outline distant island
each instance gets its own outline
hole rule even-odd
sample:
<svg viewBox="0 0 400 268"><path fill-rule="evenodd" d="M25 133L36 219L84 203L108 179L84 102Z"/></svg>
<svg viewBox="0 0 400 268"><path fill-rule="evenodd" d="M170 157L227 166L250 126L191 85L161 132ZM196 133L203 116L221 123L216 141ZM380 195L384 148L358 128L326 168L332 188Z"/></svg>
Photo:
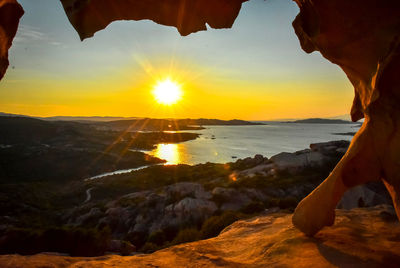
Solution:
<svg viewBox="0 0 400 268"><path fill-rule="evenodd" d="M171 118L159 119L152 118L134 117L123 117L101 116L54 116L52 117L36 117L36 118L49 121L72 121L88 123L93 122L104 122L129 121L133 122L138 121L149 121L150 123L169 122L176 122L180 125L195 125L199 126L204 125L263 125L263 123L234 119L230 120L210 119L201 118L197 119L175 119ZM3 114L7 116L11 116L11 114ZM4 113L0 113L0 117L1 115ZM18 114L13 116L19 116Z"/></svg>
<svg viewBox="0 0 400 268"><path fill-rule="evenodd" d="M333 119L315 118L310 118L308 119L297 120L295 121L289 121L285 123L296 123L313 124L353 124L355 123L350 121L338 119Z"/></svg>
<svg viewBox="0 0 400 268"><path fill-rule="evenodd" d="M51 117L38 117L36 118L41 119L49 121L66 121L87 122L94 122L92 121L101 122L106 122L120 120L125 120L140 119L140 117L123 117L103 116L53 116Z"/></svg>
<svg viewBox="0 0 400 268"><path fill-rule="evenodd" d="M357 133L355 132L345 132L343 133L331 133L334 135L351 136L353 136Z"/></svg>
<svg viewBox="0 0 400 268"><path fill-rule="evenodd" d="M136 130L149 131L168 131L191 130L199 130L204 129L204 126L234 126L257 125L263 125L262 123L239 120L236 119L232 120L206 119L163 119L141 118L143 119L123 120L119 120L107 122L91 122L96 126L100 128L108 129L113 130L128 130L132 131Z"/></svg>
<svg viewBox="0 0 400 268"><path fill-rule="evenodd" d="M24 115L5 113L0 112L0 117L18 117L31 118L55 122L59 121L70 122L77 122L92 126L100 130L125 131L168 131L191 130L201 130L205 128L202 126L234 126L257 125L264 125L264 123L241 120L235 119L231 120L209 119L202 118L198 119L175 119L169 118L163 119L132 117L122 117L100 116L64 116L42 117L36 117Z"/></svg>
<svg viewBox="0 0 400 268"><path fill-rule="evenodd" d="M186 123L188 125L222 125L226 126L233 125L231 126L244 125L265 125L264 123L247 121L235 119L231 120L208 119L207 119L202 118L198 119L180 119L177 121Z"/></svg>

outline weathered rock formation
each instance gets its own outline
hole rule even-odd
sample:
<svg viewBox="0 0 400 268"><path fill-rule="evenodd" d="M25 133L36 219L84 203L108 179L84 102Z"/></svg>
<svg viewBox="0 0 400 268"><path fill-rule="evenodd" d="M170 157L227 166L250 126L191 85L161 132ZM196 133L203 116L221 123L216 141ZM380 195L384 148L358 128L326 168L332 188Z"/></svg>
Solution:
<svg viewBox="0 0 400 268"><path fill-rule="evenodd" d="M300 8L300 13L293 23L296 33L299 37L302 48L307 52L320 51L325 58L341 67L355 88L355 97L351 113L353 121L365 117L365 122L354 138L346 154L326 180L299 204L294 214L293 221L295 225L308 235L313 235L323 227L334 223L334 209L346 190L357 185L382 179L391 195L399 218L400 218L400 168L398 164L400 157L400 108L398 104L400 100L398 74L400 70L400 2L396 1L364 0L317 0L313 1L303 0L295 0Z"/></svg>
<svg viewBox="0 0 400 268"><path fill-rule="evenodd" d="M0 0L0 81L5 73L7 69L9 64L8 57L8 51L11 46L12 42L17 30L19 21L24 12L21 6L17 2L16 0Z"/></svg>
<svg viewBox="0 0 400 268"><path fill-rule="evenodd" d="M293 227L290 214L279 213L261 216L247 220L238 221L224 229L219 236L206 240L183 244L158 251L152 254L122 257L117 255L110 255L92 258L81 257L77 258L44 254L30 256L10 255L0 255L0 267L8 268L64 267L222 267L364 267L396 267L400 260L400 224L396 219L395 212L390 207L382 206L367 209L356 209L349 211L337 210L336 226L322 230L313 238L307 237Z"/></svg>
<svg viewBox="0 0 400 268"><path fill-rule="evenodd" d="M241 4L248 0L166 0L162 1L156 0L94 0L90 1L84 0L61 0L67 15L71 23L77 31L82 39L93 36L95 32L104 28L113 21L118 20L138 20L149 19L157 23L176 27L181 35L185 35L202 30L206 30L206 24L213 28L230 28L235 20L241 8Z"/></svg>
<svg viewBox="0 0 400 268"><path fill-rule="evenodd" d="M400 168L398 162L400 158L400 116L398 75L400 68L400 1L394 0L294 0L300 8L300 13L293 23L296 33L300 40L301 46L307 53L318 51L330 61L340 66L354 86L355 94L351 115L354 121L365 118L363 126L354 138L349 150L328 178L311 194L300 203L293 217L294 224L308 235L313 235L324 226L334 224L334 209L346 190L357 185L376 180L383 180L392 197L398 215L400 218ZM92 36L95 32L106 27L112 21L122 19L150 19L158 23L175 26L183 36L206 28L206 23L215 28L231 27L239 11L244 0L170 0L166 1L148 0L61 0L70 20L82 39ZM6 12L6 16L1 16L0 27L4 28L1 38L1 50L0 75L7 66L7 51L15 34L16 24L22 12L14 0L1 0L0 7L11 4L16 10L14 14Z"/></svg>

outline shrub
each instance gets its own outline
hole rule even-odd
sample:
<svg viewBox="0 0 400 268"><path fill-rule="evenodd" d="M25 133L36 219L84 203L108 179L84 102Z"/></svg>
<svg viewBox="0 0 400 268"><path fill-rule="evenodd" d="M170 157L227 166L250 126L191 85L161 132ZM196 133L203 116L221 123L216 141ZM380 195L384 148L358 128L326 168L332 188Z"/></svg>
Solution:
<svg viewBox="0 0 400 268"><path fill-rule="evenodd" d="M139 232L135 231L136 232L132 232L128 233L125 237L125 241L126 240L130 242L138 249L142 247L146 242L148 235L147 237L147 233L143 232Z"/></svg>
<svg viewBox="0 0 400 268"><path fill-rule="evenodd" d="M216 236L226 227L239 219L245 217L242 213L230 211L225 211L222 215L218 216L215 216L211 217L204 222L201 229L201 238L208 238Z"/></svg>
<svg viewBox="0 0 400 268"><path fill-rule="evenodd" d="M146 242L143 247L142 247L140 251L146 253L151 253L159 249L159 247L155 244L150 242Z"/></svg>
<svg viewBox="0 0 400 268"><path fill-rule="evenodd" d="M155 244L158 246L162 246L165 242L166 241L166 237L164 231L160 230L156 231L154 231L154 232L150 234L147 240L147 242Z"/></svg>
<svg viewBox="0 0 400 268"><path fill-rule="evenodd" d="M278 204L279 208L284 209L294 209L297 205L299 201L294 197L285 197L287 198L279 199Z"/></svg>
<svg viewBox="0 0 400 268"><path fill-rule="evenodd" d="M107 249L110 241L110 230L107 228L101 229L89 228L91 229L67 227L54 227L43 230L34 229L13 229L9 230L5 233L1 242L0 243L0 254L18 253L23 254L33 254L45 251L52 251L56 252L67 253L73 256L94 256L103 255Z"/></svg>
<svg viewBox="0 0 400 268"><path fill-rule="evenodd" d="M165 236L165 240L167 241L171 241L175 238L178 233L180 229L184 229L184 226L181 226L180 228L177 226L166 226L163 230L163 232Z"/></svg>
<svg viewBox="0 0 400 268"><path fill-rule="evenodd" d="M188 228L180 231L179 232L176 237L175 237L171 243L173 245L189 242L195 241L199 239L200 237L200 231L199 231L195 228Z"/></svg>
<svg viewBox="0 0 400 268"><path fill-rule="evenodd" d="M216 194L215 193L212 197L212 201L218 206L216 207L220 207L223 203L227 201L226 199L227 199L224 195Z"/></svg>
<svg viewBox="0 0 400 268"><path fill-rule="evenodd" d="M247 214L254 214L259 213L265 210L265 207L263 203L254 201L250 203L242 208L241 207L241 212Z"/></svg>

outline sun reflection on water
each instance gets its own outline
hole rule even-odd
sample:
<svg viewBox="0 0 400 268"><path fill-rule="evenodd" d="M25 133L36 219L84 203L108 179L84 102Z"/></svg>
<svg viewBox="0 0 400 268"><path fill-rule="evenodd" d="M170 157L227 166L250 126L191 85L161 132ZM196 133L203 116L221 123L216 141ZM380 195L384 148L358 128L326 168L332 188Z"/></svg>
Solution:
<svg viewBox="0 0 400 268"><path fill-rule="evenodd" d="M154 156L167 161L166 165L175 165L181 163L181 158L178 146L180 145L178 144L158 144L156 149L154 153Z"/></svg>

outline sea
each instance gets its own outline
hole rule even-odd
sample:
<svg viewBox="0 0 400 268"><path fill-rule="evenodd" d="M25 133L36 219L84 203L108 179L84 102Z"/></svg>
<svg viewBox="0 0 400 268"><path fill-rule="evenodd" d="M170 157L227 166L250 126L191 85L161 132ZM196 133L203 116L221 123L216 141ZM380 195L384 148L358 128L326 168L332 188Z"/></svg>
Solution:
<svg viewBox="0 0 400 268"><path fill-rule="evenodd" d="M240 158L252 157L257 154L269 157L282 152L293 152L309 148L309 144L337 140L351 140L353 136L348 134L357 132L361 125L360 123L344 124L325 124L305 123L271 122L261 122L266 125L226 126L205 126L206 129L195 131L187 131L201 134L199 138L193 140L175 144L158 144L156 149L146 152L146 153L157 157L166 160L168 165L179 164L187 164L192 165L209 162L216 163L222 163L233 162Z"/></svg>
<svg viewBox="0 0 400 268"><path fill-rule="evenodd" d="M173 132L188 132L201 134L197 139L179 143L163 143L157 144L156 148L148 151L144 150L140 151L167 161L164 165L171 165L184 164L193 165L210 162L213 163L223 163L234 162L238 159L242 159L248 157L254 157L257 153L269 158L282 152L294 152L309 148L310 144L315 143L337 140L346 140L350 141L354 136L348 133L356 133L361 126L361 123L339 124L330 124L274 122L259 122L265 125L225 126L205 126L204 130L172 131ZM87 180L97 179L108 176L126 173L143 169L148 167L148 165L134 168L114 171L97 175L86 179Z"/></svg>

